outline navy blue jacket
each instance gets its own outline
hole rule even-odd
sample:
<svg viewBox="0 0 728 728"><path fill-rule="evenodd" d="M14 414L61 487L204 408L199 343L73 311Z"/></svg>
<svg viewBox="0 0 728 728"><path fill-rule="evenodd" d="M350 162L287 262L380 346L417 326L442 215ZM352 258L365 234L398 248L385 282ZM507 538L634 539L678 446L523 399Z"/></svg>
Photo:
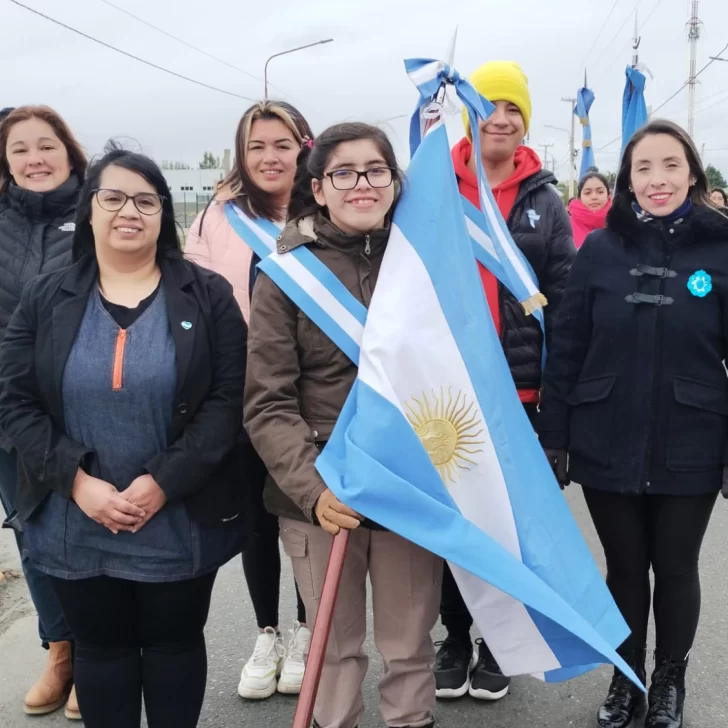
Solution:
<svg viewBox="0 0 728 728"><path fill-rule="evenodd" d="M728 464L728 380L723 362L728 348L728 219L707 207L697 207L682 219L667 221L639 219L626 200L616 200L605 229L589 235L572 268L556 323L544 379L544 390L538 430L544 448L569 449L571 478L587 487L623 493L701 494L719 491L723 466Z"/></svg>

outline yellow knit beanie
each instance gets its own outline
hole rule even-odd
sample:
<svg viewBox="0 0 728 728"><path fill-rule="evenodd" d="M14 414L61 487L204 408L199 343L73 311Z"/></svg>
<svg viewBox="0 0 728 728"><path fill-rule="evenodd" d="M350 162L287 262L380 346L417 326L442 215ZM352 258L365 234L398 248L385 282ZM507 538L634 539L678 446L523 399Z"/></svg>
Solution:
<svg viewBox="0 0 728 728"><path fill-rule="evenodd" d="M516 105L521 112L524 121L526 133L528 132L532 111L531 99L528 87L528 79L519 65L511 61L492 61L483 65L471 74L469 80L479 93L492 102L501 101L507 101ZM467 137L471 138L468 115L464 108L463 116Z"/></svg>

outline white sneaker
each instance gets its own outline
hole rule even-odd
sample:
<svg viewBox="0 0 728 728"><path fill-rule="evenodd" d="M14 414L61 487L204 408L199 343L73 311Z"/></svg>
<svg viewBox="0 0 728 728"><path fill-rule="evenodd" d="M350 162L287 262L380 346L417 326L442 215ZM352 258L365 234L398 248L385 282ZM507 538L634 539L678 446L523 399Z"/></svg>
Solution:
<svg viewBox="0 0 728 728"><path fill-rule="evenodd" d="M241 678L238 688L238 694L243 698L253 700L266 699L275 693L277 685L277 680L285 653L281 636L272 627L267 627L257 638L255 647L252 655L242 670Z"/></svg>
<svg viewBox="0 0 728 728"><path fill-rule="evenodd" d="M295 621L291 637L277 687L279 693L295 695L300 694L305 668L305 659L307 655L311 639L311 633L309 629Z"/></svg>

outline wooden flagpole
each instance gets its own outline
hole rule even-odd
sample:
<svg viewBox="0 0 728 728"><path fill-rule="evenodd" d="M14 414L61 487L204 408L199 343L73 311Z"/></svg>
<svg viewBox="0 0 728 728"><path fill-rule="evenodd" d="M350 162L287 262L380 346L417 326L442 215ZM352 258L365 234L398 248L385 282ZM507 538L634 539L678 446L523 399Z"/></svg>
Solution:
<svg viewBox="0 0 728 728"><path fill-rule="evenodd" d="M341 529L334 539L330 553L320 600L313 631L301 690L294 715L292 728L310 728L323 666L324 658L349 541L350 533L349 529Z"/></svg>

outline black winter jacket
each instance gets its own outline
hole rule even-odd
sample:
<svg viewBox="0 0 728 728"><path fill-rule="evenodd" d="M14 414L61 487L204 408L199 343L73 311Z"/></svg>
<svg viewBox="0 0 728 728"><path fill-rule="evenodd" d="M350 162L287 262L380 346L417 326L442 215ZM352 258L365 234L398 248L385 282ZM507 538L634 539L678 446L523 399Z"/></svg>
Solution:
<svg viewBox="0 0 728 728"><path fill-rule="evenodd" d="M627 201L616 200L605 229L589 234L574 263L559 314L544 378L544 391L538 428L543 447L569 450L571 478L584 486L621 493L702 494L719 491L723 466L728 464L728 381L723 363L728 351L728 220L709 208L697 207L681 221L640 220Z"/></svg>
<svg viewBox="0 0 728 728"><path fill-rule="evenodd" d="M166 258L161 267L171 331L176 346L177 390L168 448L144 465L165 493L169 503L184 502L193 518L211 524L236 517L246 506L245 460L247 440L242 431L242 406L246 359L247 329L229 283L224 278L183 259ZM96 262L88 256L69 268L36 278L26 286L0 349L0 426L19 453L19 481L16 507L21 520L29 519L52 490L70 499L75 474L94 454L64 433L62 382L65 366L98 274Z"/></svg>
<svg viewBox="0 0 728 728"><path fill-rule="evenodd" d="M544 310L546 326L546 342L549 349L553 323L561 302L569 271L576 254L570 219L562 201L553 185L557 181L552 173L543 170L521 183L516 201L506 222L514 240L533 268L541 291L549 301ZM502 327L501 340L512 375L519 390L540 389L542 382L541 362L543 337L539 323L533 316L525 315L522 305L499 283L500 312Z"/></svg>
<svg viewBox="0 0 728 728"><path fill-rule="evenodd" d="M20 188L12 181L0 201L0 344L4 336L9 320L19 301L23 286L31 279L41 273L53 271L70 264L75 211L80 185L77 177L73 176L56 190L45 193L39 193Z"/></svg>

